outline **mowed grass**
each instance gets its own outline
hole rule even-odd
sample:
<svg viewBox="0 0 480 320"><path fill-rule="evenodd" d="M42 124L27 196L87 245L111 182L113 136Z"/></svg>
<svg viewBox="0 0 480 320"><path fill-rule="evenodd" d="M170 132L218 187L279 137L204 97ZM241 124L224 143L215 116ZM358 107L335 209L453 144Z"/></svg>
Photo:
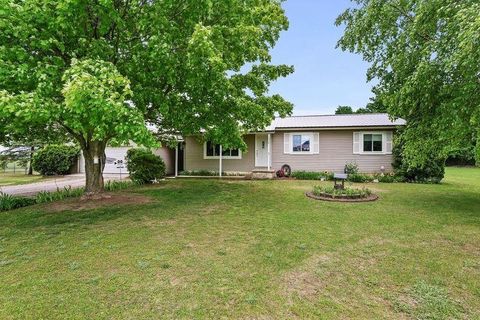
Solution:
<svg viewBox="0 0 480 320"><path fill-rule="evenodd" d="M27 175L23 173L19 173L7 172L6 173L0 172L0 187L4 186L15 185L26 184L30 183L39 182L45 179L47 179L39 175Z"/></svg>
<svg viewBox="0 0 480 320"><path fill-rule="evenodd" d="M156 186L139 188L131 191L152 198L150 203L110 206L87 211L59 212L48 205L27 208L0 214L0 319L63 319L237 318L248 319L322 318L327 319L463 319L480 319L480 169L448 168L445 182L440 185L406 184L369 184L380 196L380 200L372 203L336 203L316 201L303 196L316 183L311 181L254 181L172 180Z"/></svg>

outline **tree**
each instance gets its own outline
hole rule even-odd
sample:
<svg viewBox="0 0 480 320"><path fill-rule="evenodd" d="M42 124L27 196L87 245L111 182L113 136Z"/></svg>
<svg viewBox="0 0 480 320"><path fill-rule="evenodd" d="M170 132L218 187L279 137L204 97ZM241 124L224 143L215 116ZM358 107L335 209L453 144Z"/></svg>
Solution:
<svg viewBox="0 0 480 320"><path fill-rule="evenodd" d="M6 117L0 117L0 145L8 148L0 153L5 160L9 159L19 161L27 167L27 175L33 175L32 161L34 153L39 149L50 143L51 144L57 144L69 142L69 139L61 135L55 134L55 130L50 130L50 128L43 126L30 126L27 131L24 132L16 127L16 122Z"/></svg>
<svg viewBox="0 0 480 320"><path fill-rule="evenodd" d="M86 193L100 192L103 187L103 178L102 173L105 162L105 148L111 140L125 144L130 139L147 146L154 146L155 142L152 135L145 125L145 121L142 113L128 102L132 94L129 81L118 72L112 63L87 59L80 62L74 60L71 68L66 71L63 77L65 84L62 92L64 96L64 103L58 105L56 114L58 118L57 122L77 141L81 148L85 159L86 183Z"/></svg>
<svg viewBox="0 0 480 320"><path fill-rule="evenodd" d="M432 153L445 157L450 150L469 144L476 140L476 161L480 164L480 77L479 68L480 62L480 21L479 17L480 3L476 0L404 0L355 0L357 6L347 10L337 18L336 25L346 24L345 32L337 45L342 49L361 54L365 60L371 63L367 76L369 80L376 78L380 81L375 87L376 99L386 106L388 113L393 117L401 117L407 119L407 127L404 133L405 142L403 158L414 167L427 162Z"/></svg>
<svg viewBox="0 0 480 320"><path fill-rule="evenodd" d="M335 109L335 114L353 114L354 112L352 108L353 107L347 106L338 106L336 110Z"/></svg>
<svg viewBox="0 0 480 320"><path fill-rule="evenodd" d="M376 104L374 105L373 103L369 103L365 108L359 108L355 110L353 110L353 108L349 106L338 106L335 112L335 114L339 115L340 114L361 114L379 112L383 112L385 111L377 110L376 108Z"/></svg>
<svg viewBox="0 0 480 320"><path fill-rule="evenodd" d="M3 90L0 106L0 119L16 115L16 124L12 129L19 133L26 132L32 126L48 127L60 134L66 134L77 141L81 141L85 122L78 126L92 111L96 116L89 121L90 129L100 126L110 118L103 119L100 113L83 106L83 94L87 95L90 107L106 110L99 104L115 97L116 107L128 110L118 96L129 99L131 109L137 109L149 123L157 126L161 133L202 134L205 138L229 147L246 147L242 139L243 133L266 127L276 115L284 116L291 113L292 105L278 95L268 96L270 82L293 72L293 68L285 65L271 65L269 51L279 38L280 32L288 28L288 21L281 6L281 0L173 0L153 1L137 0L123 1L107 0L103 1L31 0L24 1L0 0L2 31L0 35L0 86ZM82 88L73 75L79 76L85 68L90 76L85 85L99 82L109 91L103 97L99 91L89 94L89 90L96 87ZM86 157L95 159L104 147L105 139L92 145L85 142L81 149L92 148ZM118 132L135 134L139 122L122 124ZM97 192L103 188L102 179L93 178L92 184L87 183L87 191ZM96 177L99 168L86 163L87 177ZM72 66L74 59L93 62L96 67L91 69L84 63ZM118 89L109 86L106 79L117 79L121 85ZM67 114L76 114L77 122L67 124ZM78 71L63 75L70 66ZM55 112L68 111L60 118ZM127 80L130 84L129 90L125 87Z"/></svg>
<svg viewBox="0 0 480 320"><path fill-rule="evenodd" d="M34 93L22 93L15 95L10 95L4 91L0 95L0 106L2 113L12 119L12 123L20 126L29 122L29 118L33 115L37 115L37 121L54 122L60 126L80 145L85 159L86 177L86 193L89 194L101 192L103 188L103 179L102 172L105 161L105 149L108 143L113 140L118 143L127 142L131 139L146 145L154 145L155 142L152 135L146 127L143 115L138 109L127 103L132 94L129 81L118 72L112 63L88 59L83 61L73 59L71 68L66 70L63 76L64 85L62 91L64 99L59 103L42 99Z"/></svg>

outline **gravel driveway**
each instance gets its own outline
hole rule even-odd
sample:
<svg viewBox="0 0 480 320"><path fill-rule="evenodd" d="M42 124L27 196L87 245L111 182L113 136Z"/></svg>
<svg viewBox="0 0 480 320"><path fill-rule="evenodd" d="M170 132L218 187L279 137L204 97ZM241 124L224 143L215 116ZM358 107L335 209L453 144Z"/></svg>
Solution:
<svg viewBox="0 0 480 320"><path fill-rule="evenodd" d="M69 186L73 188L83 187L85 184L85 174L73 174L71 175L64 176L30 184L16 185L0 187L0 191L7 194L16 195L31 196L36 194L42 191L56 191L58 187L59 189ZM113 180L120 180L120 175L104 174L104 181ZM126 179L125 178L125 174L122 175L122 180Z"/></svg>

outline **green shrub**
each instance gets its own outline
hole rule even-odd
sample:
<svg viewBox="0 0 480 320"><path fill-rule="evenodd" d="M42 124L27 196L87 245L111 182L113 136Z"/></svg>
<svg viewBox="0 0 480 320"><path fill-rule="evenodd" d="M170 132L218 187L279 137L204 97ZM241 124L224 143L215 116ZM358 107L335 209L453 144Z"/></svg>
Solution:
<svg viewBox="0 0 480 320"><path fill-rule="evenodd" d="M373 178L377 180L382 183L383 183L404 182L404 178L402 176L398 176L392 173L393 174L378 174L378 173L373 175Z"/></svg>
<svg viewBox="0 0 480 320"><path fill-rule="evenodd" d="M136 148L132 149L129 149L126 156L127 162L127 167L131 180L138 183L151 183L156 180L163 179L165 176L165 164L161 157L154 155L150 150L142 148Z"/></svg>
<svg viewBox="0 0 480 320"><path fill-rule="evenodd" d="M448 153L448 156L445 162L447 166L474 166L475 164L475 145L473 144L474 145L470 145L463 148L459 148L452 150Z"/></svg>
<svg viewBox="0 0 480 320"><path fill-rule="evenodd" d="M352 174L348 174L347 180L351 182L363 183L367 182L371 182L375 179L371 175L356 173Z"/></svg>
<svg viewBox="0 0 480 320"><path fill-rule="evenodd" d="M211 170L187 170L180 172L180 175L191 176L217 176L219 175L218 171ZM222 176L224 173L225 172L222 172Z"/></svg>
<svg viewBox="0 0 480 320"><path fill-rule="evenodd" d="M319 172L303 171L299 170L301 171L293 171L291 175L291 177L292 177L299 180L321 180L322 178L325 180L333 180L333 173L331 172Z"/></svg>
<svg viewBox="0 0 480 320"><path fill-rule="evenodd" d="M200 170L185 170L180 172L179 175L186 176L219 176L219 172L214 170L210 170L202 169ZM246 172L222 172L222 176L244 176Z"/></svg>
<svg viewBox="0 0 480 320"><path fill-rule="evenodd" d="M416 165L407 163L402 154L403 152L403 142L400 136L395 141L394 147L392 152L393 156L393 161L392 165L395 171L395 174L399 177L403 177L403 180L408 182L431 183L440 183L444 176L445 172L445 158L439 155L431 154L423 164L416 164Z"/></svg>
<svg viewBox="0 0 480 320"><path fill-rule="evenodd" d="M356 162L350 162L346 164L344 170L345 173L350 175L351 174L356 174L360 171L359 170L358 166Z"/></svg>
<svg viewBox="0 0 480 320"><path fill-rule="evenodd" d="M31 198L22 197L16 196L14 196L0 192L0 211L4 211L11 210L35 204L35 199Z"/></svg>
<svg viewBox="0 0 480 320"><path fill-rule="evenodd" d="M76 147L64 145L49 145L34 154L32 162L32 166L34 170L46 176L49 175L60 175L67 174L74 163L79 153L79 151Z"/></svg>

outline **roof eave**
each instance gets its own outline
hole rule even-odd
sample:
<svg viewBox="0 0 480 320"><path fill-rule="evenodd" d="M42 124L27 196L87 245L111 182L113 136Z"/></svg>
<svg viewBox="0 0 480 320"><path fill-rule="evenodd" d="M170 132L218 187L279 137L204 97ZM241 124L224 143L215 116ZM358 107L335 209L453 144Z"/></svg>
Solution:
<svg viewBox="0 0 480 320"><path fill-rule="evenodd" d="M404 124L399 124L395 125L380 125L358 126L342 126L320 127L314 127L316 126L309 127L278 127L273 131L281 131L302 130L338 130L367 129L396 129L400 127L404 126Z"/></svg>

